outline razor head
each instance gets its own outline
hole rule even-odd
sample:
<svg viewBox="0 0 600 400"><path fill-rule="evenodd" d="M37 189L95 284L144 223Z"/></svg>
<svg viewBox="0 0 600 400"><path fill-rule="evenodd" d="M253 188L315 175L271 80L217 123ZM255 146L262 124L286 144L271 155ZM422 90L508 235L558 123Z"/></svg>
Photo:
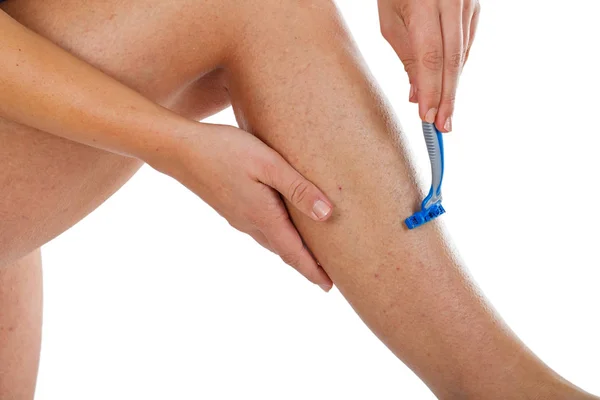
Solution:
<svg viewBox="0 0 600 400"><path fill-rule="evenodd" d="M441 204L442 203L435 203L429 207L421 210L417 212L410 217L405 220L405 223L408 229L413 229L418 227L432 220L445 213L445 210Z"/></svg>

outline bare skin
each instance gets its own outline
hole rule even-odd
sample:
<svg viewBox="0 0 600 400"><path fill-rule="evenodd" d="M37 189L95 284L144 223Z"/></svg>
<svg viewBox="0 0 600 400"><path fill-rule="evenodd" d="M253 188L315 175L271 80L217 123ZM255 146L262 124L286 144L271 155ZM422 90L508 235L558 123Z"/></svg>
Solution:
<svg viewBox="0 0 600 400"><path fill-rule="evenodd" d="M6 119L88 145L148 161L157 160L157 167L180 167L176 178L194 185L196 192L235 227L249 234L265 247L274 251L314 283L328 291L333 283L304 246L300 236L289 219L287 212L276 190L288 198L298 208L317 221L325 221L331 214L331 203L322 192L304 178L278 154L253 136L236 128L195 123L155 103L63 50L2 13L0 17L4 47L0 64L4 73L0 77L0 114ZM31 233L39 235L34 224L22 224L18 218L10 218L0 242L0 266L32 244L22 237L34 238ZM197 65L188 61L173 80L181 85L180 92L206 79L206 72L190 67ZM202 141L189 141L186 145L189 156L171 154L169 149L175 138L202 137ZM45 223L46 235L53 226ZM37 208L37 217L45 218ZM217 67L212 73L220 74ZM147 62L142 69L150 67Z"/></svg>
<svg viewBox="0 0 600 400"><path fill-rule="evenodd" d="M473 44L480 14L479 0L378 0L381 32L398 55L404 66L411 84L409 101L419 104L419 114L424 121L435 124L440 131L447 132L452 131L452 121L459 78L468 57Z"/></svg>
<svg viewBox="0 0 600 400"><path fill-rule="evenodd" d="M401 129L365 67L333 5L327 0L240 2L226 1L151 3L161 11L146 14L149 5L113 0L94 4L94 14L75 1L8 1L2 7L20 22L158 103L171 108L188 119L160 111L160 127L136 145L131 136L102 135L102 125L81 135L57 132L47 133L4 120L0 134L2 160L9 160L0 173L1 189L11 200L0 201L0 213L20 239L0 231L0 242L13 259L22 257L79 220L114 192L139 166L141 161L82 145L56 136L60 135L138 158L176 178L216 208L227 202L211 189L211 182L189 172L222 162L213 155L230 150L220 133L242 142L241 131L217 127L201 131L190 118L221 108L230 97L241 128L255 134L326 195L333 205L333 213L326 222L312 219L309 212L286 201L292 220L320 264L369 327L404 362L417 373L440 399L595 399L557 376L525 347L505 325L469 279L439 222L408 233L400 221L414 210L420 197L410 162L403 149ZM23 352L0 363L0 398L31 399L33 378L21 383L3 376L35 376L37 347ZM198 80L210 71L222 71L217 81L227 88L228 98L215 96ZM16 312L34 321L40 306L34 302L24 309L13 308L12 319L2 319L0 325L8 327ZM114 120L127 122L133 136L140 138L145 133L125 113ZM163 36L151 35L158 23L167 26L174 21L181 32L165 31ZM13 271L35 270L37 259L29 258ZM22 291L41 290L41 284L34 280L20 286ZM20 345L4 334L0 340L4 348ZM254 221L266 230L272 220ZM136 24L118 23L120 18L128 18ZM273 18L261 18L266 8ZM280 170L269 169L272 178ZM2 286L11 278L2 277Z"/></svg>
<svg viewBox="0 0 600 400"><path fill-rule="evenodd" d="M36 250L9 267L0 269L0 397L4 399L28 399L33 398L39 360L42 314L42 276L40 251Z"/></svg>

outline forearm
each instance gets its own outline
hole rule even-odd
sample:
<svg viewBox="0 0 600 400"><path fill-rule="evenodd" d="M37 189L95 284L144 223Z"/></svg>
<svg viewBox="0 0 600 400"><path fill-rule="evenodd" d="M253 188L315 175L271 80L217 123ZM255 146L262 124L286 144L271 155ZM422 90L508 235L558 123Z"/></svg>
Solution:
<svg viewBox="0 0 600 400"><path fill-rule="evenodd" d="M0 10L0 108L0 117L78 142L113 152L144 159L147 154L168 145L169 133L181 126L188 126L189 121L147 99L140 94L81 60L39 35L31 31Z"/></svg>

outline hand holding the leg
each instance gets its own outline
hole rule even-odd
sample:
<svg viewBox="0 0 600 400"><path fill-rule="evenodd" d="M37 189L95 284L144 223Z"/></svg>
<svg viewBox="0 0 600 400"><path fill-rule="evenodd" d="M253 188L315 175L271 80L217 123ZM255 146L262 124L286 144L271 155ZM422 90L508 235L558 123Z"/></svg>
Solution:
<svg viewBox="0 0 600 400"><path fill-rule="evenodd" d="M279 194L283 195L294 207L315 221L324 221L331 215L332 205L322 192L293 168L284 158L253 135L234 127L193 123L192 132L173 136L167 158L162 152L158 160L148 162L155 168L175 178L203 199L230 223L235 228L250 235L264 247L274 252L308 279L326 291L331 289L332 283L326 273L316 262L297 231Z"/></svg>

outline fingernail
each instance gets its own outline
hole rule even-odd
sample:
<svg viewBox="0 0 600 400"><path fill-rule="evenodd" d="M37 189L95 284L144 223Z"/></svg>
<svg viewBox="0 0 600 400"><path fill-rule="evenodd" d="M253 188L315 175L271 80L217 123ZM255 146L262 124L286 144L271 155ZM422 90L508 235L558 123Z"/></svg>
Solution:
<svg viewBox="0 0 600 400"><path fill-rule="evenodd" d="M330 285L324 284L320 284L318 285L323 291L327 292L326 293L330 291L332 287Z"/></svg>
<svg viewBox="0 0 600 400"><path fill-rule="evenodd" d="M448 132L450 132L452 129L452 118L451 116L447 118L445 123L444 125L444 129Z"/></svg>
<svg viewBox="0 0 600 400"><path fill-rule="evenodd" d="M414 85L411 84L410 88L409 99L410 100L412 99L415 93L415 90Z"/></svg>
<svg viewBox="0 0 600 400"><path fill-rule="evenodd" d="M425 117L425 121L428 123L434 123L438 109L437 111L437 108L432 108L426 113Z"/></svg>
<svg viewBox="0 0 600 400"><path fill-rule="evenodd" d="M313 211L316 216L318 219L322 219L326 217L331 211L331 207L328 204L321 200L317 200L314 204L313 207Z"/></svg>

